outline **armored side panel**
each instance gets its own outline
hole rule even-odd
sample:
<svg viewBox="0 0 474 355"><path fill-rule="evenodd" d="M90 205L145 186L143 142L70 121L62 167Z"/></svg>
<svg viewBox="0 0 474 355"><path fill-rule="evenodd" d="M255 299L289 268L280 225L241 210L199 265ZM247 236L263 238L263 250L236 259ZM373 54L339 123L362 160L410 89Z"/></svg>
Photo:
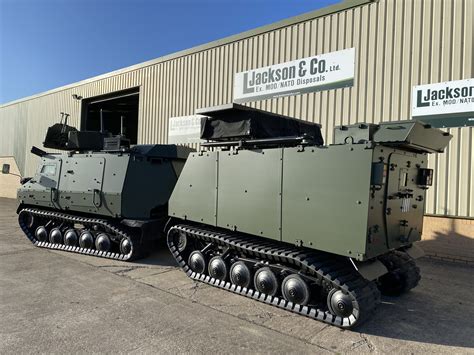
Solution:
<svg viewBox="0 0 474 355"><path fill-rule="evenodd" d="M224 151L190 155L170 200L170 215L180 218L277 240L306 246L339 254L362 258L366 257L366 244L372 151L362 145L351 148L347 146L336 146L324 149L313 147L301 151L297 148L287 148L228 152Z"/></svg>
<svg viewBox="0 0 474 355"><path fill-rule="evenodd" d="M137 146L126 152L117 152L111 153L101 152L58 154L52 154L43 156L37 172L33 178L18 190L18 198L21 204L46 207L59 210L71 211L117 218L146 219L166 215L167 202L189 151L189 148L163 145L157 146Z"/></svg>
<svg viewBox="0 0 474 355"><path fill-rule="evenodd" d="M170 205L169 214L170 216L212 225L216 225L217 187L217 165L219 152L207 152L202 154L196 153L191 153L182 171L180 176L184 175L187 178L179 179L170 198L169 207Z"/></svg>
<svg viewBox="0 0 474 355"><path fill-rule="evenodd" d="M65 155L62 159L63 165L60 178L58 191L54 192L53 201L54 207L63 210L67 210L98 214L100 215L119 216L121 208L120 201L120 197L121 189L129 160L129 156L110 156L100 153L93 153L89 154L77 154L70 156Z"/></svg>
<svg viewBox="0 0 474 355"><path fill-rule="evenodd" d="M244 150L237 152L220 152L218 156L218 182L217 191L218 195L217 212L217 226L236 230L277 240L281 240L281 203L282 199L281 192L282 177L281 170L283 149L268 149L266 150Z"/></svg>
<svg viewBox="0 0 474 355"><path fill-rule="evenodd" d="M420 181L428 172L426 154L384 145L375 145L370 142L365 144L348 144L325 147L285 148L213 152L191 155L170 199L170 214L175 217L303 246L361 260L366 260L410 244L421 239L425 193L428 181Z"/></svg>
<svg viewBox="0 0 474 355"><path fill-rule="evenodd" d="M324 149L310 148L301 151L296 148L284 149L283 172L282 234L282 240L288 242L338 254L361 258L366 257L366 235L369 204L370 177L372 157L372 149L366 149L365 145L344 145L328 147Z"/></svg>

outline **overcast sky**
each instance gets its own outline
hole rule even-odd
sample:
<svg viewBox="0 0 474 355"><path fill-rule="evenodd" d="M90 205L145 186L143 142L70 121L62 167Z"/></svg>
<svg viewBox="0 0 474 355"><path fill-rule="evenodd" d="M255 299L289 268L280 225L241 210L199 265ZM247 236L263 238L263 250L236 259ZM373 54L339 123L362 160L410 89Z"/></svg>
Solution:
<svg viewBox="0 0 474 355"><path fill-rule="evenodd" d="M336 0L191 0L0 0L0 104L128 66L234 34L340 2Z"/></svg>

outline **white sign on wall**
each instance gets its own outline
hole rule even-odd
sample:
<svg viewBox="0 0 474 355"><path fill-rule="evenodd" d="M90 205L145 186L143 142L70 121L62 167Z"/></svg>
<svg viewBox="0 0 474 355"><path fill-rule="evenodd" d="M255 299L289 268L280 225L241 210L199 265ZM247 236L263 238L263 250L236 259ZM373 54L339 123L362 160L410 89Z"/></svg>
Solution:
<svg viewBox="0 0 474 355"><path fill-rule="evenodd" d="M259 68L235 74L234 87L234 102L239 103L258 100L268 99L300 94L317 91L333 89L352 86L354 81L355 55L355 48L351 48L343 50L319 55L270 66Z"/></svg>
<svg viewBox="0 0 474 355"><path fill-rule="evenodd" d="M435 122L434 119L440 122L435 126L442 127L474 126L474 79L461 80L431 84L417 86L413 87L412 96L412 117L431 123Z"/></svg>
<svg viewBox="0 0 474 355"><path fill-rule="evenodd" d="M201 124L201 115L192 115L190 116L172 117L169 120L168 135L168 144L180 144L197 143L201 142L200 136Z"/></svg>

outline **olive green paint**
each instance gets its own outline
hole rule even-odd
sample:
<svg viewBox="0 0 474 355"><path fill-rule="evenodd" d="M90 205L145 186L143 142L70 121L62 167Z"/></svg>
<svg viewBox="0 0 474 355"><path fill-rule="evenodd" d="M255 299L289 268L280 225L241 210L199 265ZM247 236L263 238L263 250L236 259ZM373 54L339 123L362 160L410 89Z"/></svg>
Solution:
<svg viewBox="0 0 474 355"><path fill-rule="evenodd" d="M42 157L36 173L32 179L21 186L18 191L18 201L23 205L53 208L57 210L79 212L117 218L140 219L154 218L158 215L167 216L167 204L178 177L187 154L192 149L167 145L156 145L154 146L137 146L136 150L121 152L101 152L50 154Z"/></svg>
<svg viewBox="0 0 474 355"><path fill-rule="evenodd" d="M365 125L340 129L340 135L367 137L356 141L338 137L347 144L336 144L324 147L310 146L240 150L236 149L196 153L190 155L171 197L169 207L172 216L196 222L285 242L349 257L362 261L381 255L390 250L410 245L421 238L426 187L418 184L419 173L427 166L427 153L446 148L451 136L437 129L433 129L420 123L402 121L377 126ZM382 176L371 175L382 164Z"/></svg>

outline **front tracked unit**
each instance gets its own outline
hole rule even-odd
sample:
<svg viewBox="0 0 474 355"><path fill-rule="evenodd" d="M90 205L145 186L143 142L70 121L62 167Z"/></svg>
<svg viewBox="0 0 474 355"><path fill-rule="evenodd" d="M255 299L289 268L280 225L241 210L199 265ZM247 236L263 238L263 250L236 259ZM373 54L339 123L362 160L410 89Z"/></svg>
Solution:
<svg viewBox="0 0 474 355"><path fill-rule="evenodd" d="M20 226L30 241L36 246L122 260L131 260L141 257L149 248L152 242L162 236L167 217L168 201L190 149L173 145L140 145L130 148L126 140L122 136L112 137L96 132L71 131L67 133L68 138L63 148L69 152L58 154L49 154L35 147L31 151L42 157L35 176L25 180L18 191L19 206L18 210Z"/></svg>

